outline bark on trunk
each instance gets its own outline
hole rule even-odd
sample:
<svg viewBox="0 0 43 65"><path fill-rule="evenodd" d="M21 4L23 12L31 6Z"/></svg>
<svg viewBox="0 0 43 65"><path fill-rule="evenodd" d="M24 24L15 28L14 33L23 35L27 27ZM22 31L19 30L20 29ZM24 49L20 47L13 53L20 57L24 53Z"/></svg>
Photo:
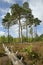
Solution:
<svg viewBox="0 0 43 65"><path fill-rule="evenodd" d="M8 25L8 44L9 42L9 23Z"/></svg>
<svg viewBox="0 0 43 65"><path fill-rule="evenodd" d="M21 44L22 42L22 25L21 27Z"/></svg>
<svg viewBox="0 0 43 65"><path fill-rule="evenodd" d="M28 41L28 28L26 24L26 33L27 43Z"/></svg>
<svg viewBox="0 0 43 65"><path fill-rule="evenodd" d="M20 26L21 28L20 19L20 15L19 18L19 42L20 40Z"/></svg>

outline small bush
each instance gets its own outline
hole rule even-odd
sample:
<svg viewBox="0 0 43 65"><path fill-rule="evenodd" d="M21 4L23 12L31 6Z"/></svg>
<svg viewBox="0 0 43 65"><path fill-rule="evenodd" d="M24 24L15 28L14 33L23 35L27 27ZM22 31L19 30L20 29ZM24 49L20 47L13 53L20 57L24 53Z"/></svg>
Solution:
<svg viewBox="0 0 43 65"><path fill-rule="evenodd" d="M39 59L39 54L35 51L32 50L32 45L29 46L29 47L25 49L25 53L26 51L28 53L28 57L32 60L37 59Z"/></svg>

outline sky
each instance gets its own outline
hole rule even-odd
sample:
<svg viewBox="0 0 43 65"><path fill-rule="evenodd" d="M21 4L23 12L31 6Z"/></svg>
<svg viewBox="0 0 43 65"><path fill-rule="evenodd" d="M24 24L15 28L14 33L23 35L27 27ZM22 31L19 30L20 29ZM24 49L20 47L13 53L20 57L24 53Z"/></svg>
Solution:
<svg viewBox="0 0 43 65"><path fill-rule="evenodd" d="M32 10L32 14L33 14L35 18L37 17L42 21L40 25L36 27L38 28L37 29L38 33L37 31L38 35L39 35L43 34L43 0L0 0L0 36L3 35L7 35L7 30L4 29L2 25L2 20L4 16L5 16L7 12L11 12L10 8L12 4L17 3L19 3L21 6L24 2L28 1L29 3L29 5ZM10 35L12 35L14 37L18 37L18 28L19 30L18 25L15 25L11 27L10 30ZM26 33L24 32L23 32L24 34Z"/></svg>

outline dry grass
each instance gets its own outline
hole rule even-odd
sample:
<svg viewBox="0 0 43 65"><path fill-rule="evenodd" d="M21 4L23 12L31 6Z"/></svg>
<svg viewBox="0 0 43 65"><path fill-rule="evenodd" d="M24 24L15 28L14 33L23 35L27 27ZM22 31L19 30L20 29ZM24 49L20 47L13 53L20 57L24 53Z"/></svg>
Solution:
<svg viewBox="0 0 43 65"><path fill-rule="evenodd" d="M34 42L34 43L22 43L22 44L21 43L18 43L18 44L17 43L16 44L12 44L10 43L10 44L6 44L10 49L12 45L12 49L15 53L18 49L19 53L21 56L24 56L24 61L27 62L27 65L30 63L34 61L31 61L28 59L28 55L22 50L28 47L29 45L32 45L33 46L33 49L35 52L38 52L42 57L43 58L43 42ZM7 62L7 60L6 59L9 59L5 57L2 57L0 58L0 65L3 65L3 64L1 64L2 62ZM2 44L0 44L0 53L1 53L6 51L4 51L3 47L2 47ZM37 62L37 65L43 65L43 64L41 64L41 61L39 61ZM4 59L4 61L2 61ZM41 59L42 61L43 59ZM4 65L6 65L4 64ZM27 61L28 61L28 62ZM10 64L9 65L10 65Z"/></svg>

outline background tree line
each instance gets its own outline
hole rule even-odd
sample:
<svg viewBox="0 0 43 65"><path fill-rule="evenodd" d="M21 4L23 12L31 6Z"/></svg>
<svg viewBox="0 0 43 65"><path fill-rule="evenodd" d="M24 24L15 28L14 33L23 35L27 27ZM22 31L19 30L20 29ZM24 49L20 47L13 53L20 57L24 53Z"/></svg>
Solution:
<svg viewBox="0 0 43 65"><path fill-rule="evenodd" d="M24 35L22 40L23 42L23 43L28 41L30 43L31 42L42 41L43 41L43 34L34 38L29 38L27 39ZM10 34L9 36L9 43L17 43L21 42L21 39L17 38L13 38ZM8 43L8 36L1 36L0 39L0 44L3 43ZM19 40L20 40L20 41L19 42Z"/></svg>

